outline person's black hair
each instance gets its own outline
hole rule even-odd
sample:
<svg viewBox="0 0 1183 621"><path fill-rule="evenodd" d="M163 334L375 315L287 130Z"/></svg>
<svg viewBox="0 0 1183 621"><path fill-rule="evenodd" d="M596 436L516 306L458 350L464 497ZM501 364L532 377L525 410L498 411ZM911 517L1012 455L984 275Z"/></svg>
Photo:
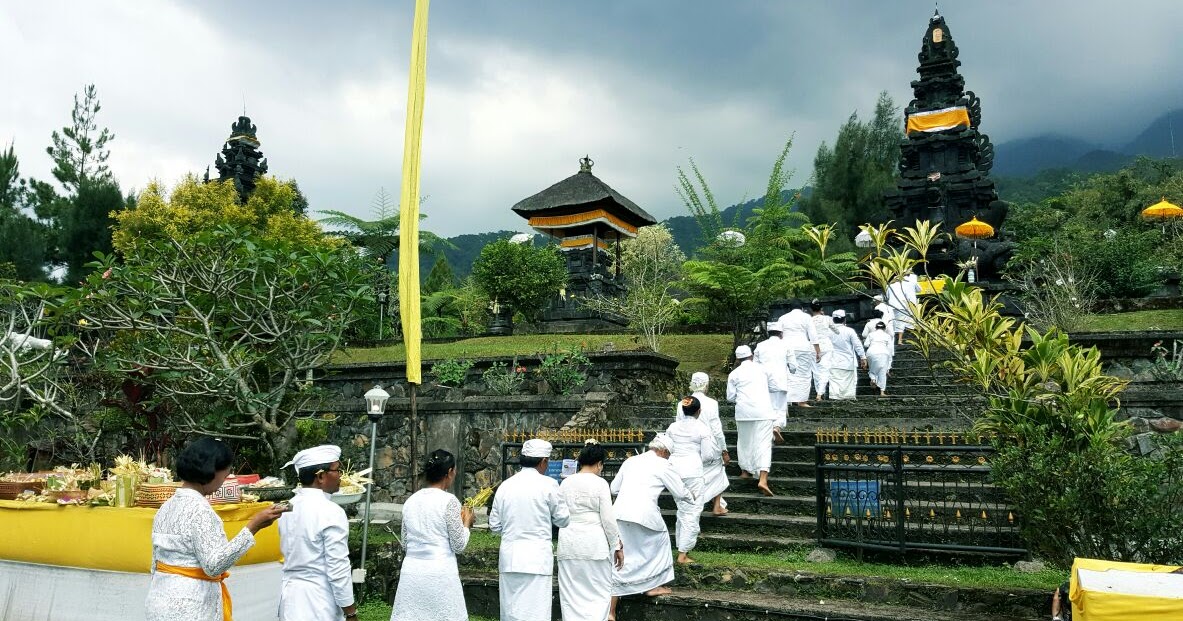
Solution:
<svg viewBox="0 0 1183 621"><path fill-rule="evenodd" d="M538 457L528 457L523 455L519 457L519 464L524 468L535 468L546 458Z"/></svg>
<svg viewBox="0 0 1183 621"><path fill-rule="evenodd" d="M874 309L872 312L873 316L877 318L883 318L884 314L882 310L880 309Z"/></svg>
<svg viewBox="0 0 1183 621"><path fill-rule="evenodd" d="M302 486L310 486L315 480L318 474L325 472L332 467L332 463L326 463L305 467L298 470L298 478Z"/></svg>
<svg viewBox="0 0 1183 621"><path fill-rule="evenodd" d="M833 317L833 323L838 324L845 324L845 317Z"/></svg>
<svg viewBox="0 0 1183 621"><path fill-rule="evenodd" d="M606 451L599 443L589 442L582 447L578 456L578 465L581 467L591 466L604 461L606 457Z"/></svg>
<svg viewBox="0 0 1183 621"><path fill-rule="evenodd" d="M886 326L885 322L881 321L880 321L876 323L876 329L881 329L886 330Z"/></svg>
<svg viewBox="0 0 1183 621"><path fill-rule="evenodd" d="M811 312L817 313L822 311L822 305L818 299L814 299L811 301L810 308Z"/></svg>
<svg viewBox="0 0 1183 621"><path fill-rule="evenodd" d="M792 300L789 304L790 310L802 310L804 307L803 303L799 300Z"/></svg>
<svg viewBox="0 0 1183 621"><path fill-rule="evenodd" d="M680 404L682 413L687 416L697 417L700 412L701 406L699 399L693 396L687 396L681 400Z"/></svg>
<svg viewBox="0 0 1183 621"><path fill-rule="evenodd" d="M783 333L782 332L781 330L769 328L766 332L771 336L779 336Z"/></svg>
<svg viewBox="0 0 1183 621"><path fill-rule="evenodd" d="M445 479L451 469L455 467L456 463L455 457L449 451L442 449L438 449L429 455L425 466L424 475L427 481L432 484L437 483Z"/></svg>
<svg viewBox="0 0 1183 621"><path fill-rule="evenodd" d="M210 483L216 477L216 472L228 469L233 461L233 454L227 445L219 440L208 437L202 437L192 442L185 447L177 458L177 475L182 481L201 485Z"/></svg>

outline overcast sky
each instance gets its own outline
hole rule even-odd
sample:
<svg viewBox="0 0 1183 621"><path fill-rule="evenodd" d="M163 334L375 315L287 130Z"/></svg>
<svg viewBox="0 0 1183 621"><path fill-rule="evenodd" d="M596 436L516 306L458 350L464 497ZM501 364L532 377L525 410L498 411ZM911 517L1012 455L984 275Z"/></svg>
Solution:
<svg viewBox="0 0 1183 621"><path fill-rule="evenodd" d="M932 1L616 0L435 0L430 17L422 183L428 229L447 236L500 229L525 230L524 222L509 210L512 204L577 171L579 157L590 153L598 176L659 218L685 213L675 193L676 169L694 156L722 204L761 195L771 163L788 137L795 133L793 186L807 182L815 149L854 111L869 115L878 92L887 90L901 106L910 100L920 42L933 9ZM171 186L187 172L204 173L246 103L274 176L297 179L314 209L339 209L366 217L379 186L397 196L400 179L413 2L55 1L0 3L0 50L5 76L0 103L0 146L13 141L25 175L48 179L51 164L44 152L52 131L68 123L73 93L94 82L104 107L98 120L114 132L110 164L123 189L140 188L154 178ZM997 143L1043 133L1062 133L1118 146L1165 110L1183 107L1183 2L1173 0L945 1L940 9L961 52L962 75L983 101L982 129Z"/></svg>

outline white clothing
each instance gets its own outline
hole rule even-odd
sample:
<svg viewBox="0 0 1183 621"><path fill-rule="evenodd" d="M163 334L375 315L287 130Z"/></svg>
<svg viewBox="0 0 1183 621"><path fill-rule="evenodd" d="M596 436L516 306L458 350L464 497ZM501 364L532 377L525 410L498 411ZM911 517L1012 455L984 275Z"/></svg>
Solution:
<svg viewBox="0 0 1183 621"><path fill-rule="evenodd" d="M762 471L770 471L771 461L773 426L774 421L770 420L737 421L737 455L739 466L743 471L753 474L757 474Z"/></svg>
<svg viewBox="0 0 1183 621"><path fill-rule="evenodd" d="M889 331L893 330L895 315L895 310L890 305L885 302L878 302L874 308L874 310L880 311L883 315L882 320Z"/></svg>
<svg viewBox="0 0 1183 621"><path fill-rule="evenodd" d="M902 280L897 281L889 285L885 297L885 302L893 308L894 316L895 332L899 333L911 328L913 323L910 305L918 303L918 295L920 288L915 276L910 274Z"/></svg>
<svg viewBox="0 0 1183 621"><path fill-rule="evenodd" d="M215 577L229 570L256 543L252 533L244 527L233 539L227 540L222 521L206 499L196 490L181 488L157 510L153 521L152 538L152 577L145 603L145 618L149 621L223 621L221 589L218 583L155 571L157 561L179 567L200 567L208 576Z"/></svg>
<svg viewBox="0 0 1183 621"><path fill-rule="evenodd" d="M717 457L719 452L714 438L710 429L696 417L683 416L670 425L666 431L674 444L668 461L680 478L701 478L703 474L703 463Z"/></svg>
<svg viewBox="0 0 1183 621"><path fill-rule="evenodd" d="M668 531L663 527L659 530L654 530L633 522L620 522L619 526L625 549L625 558L623 568L614 571L612 594L616 596L626 596L645 592L674 580L673 559L670 547Z"/></svg>
<svg viewBox="0 0 1183 621"><path fill-rule="evenodd" d="M779 322L786 347L789 351L814 351L814 345L820 346L817 332L809 315L800 309L795 309L779 317Z"/></svg>
<svg viewBox="0 0 1183 621"><path fill-rule="evenodd" d="M554 569L551 526L562 528L569 525L570 514L556 481L541 474L534 468L524 468L516 474L502 482L497 491L488 518L490 530L501 535L499 554L499 575L500 619L514 621L550 621L552 608L551 579Z"/></svg>
<svg viewBox="0 0 1183 621"><path fill-rule="evenodd" d="M831 370L829 389L829 398L833 400L856 400L857 371L853 369L841 369L835 368Z"/></svg>
<svg viewBox="0 0 1183 621"><path fill-rule="evenodd" d="M611 595L613 552L621 546L608 483L600 476L589 473L577 473L562 481L560 491L570 513L569 525L559 531L557 555L561 609L564 621L603 621L607 617Z"/></svg>
<svg viewBox="0 0 1183 621"><path fill-rule="evenodd" d="M282 515L278 521L281 551L284 559L280 604L280 621L339 621L345 618L342 608L354 604L348 541L349 533L348 519L343 509L331 501L330 496L317 488L299 488L291 501L292 511Z"/></svg>
<svg viewBox="0 0 1183 621"><path fill-rule="evenodd" d="M736 420L772 420L776 418L769 396L770 381L762 367L751 359L745 359L728 375L726 397L728 401L736 404L735 411Z"/></svg>
<svg viewBox="0 0 1183 621"><path fill-rule="evenodd" d="M818 337L819 347L821 354L820 360L815 358L811 367L813 381L815 393L819 397L825 394L829 380L831 364L831 356L833 349L833 345L829 336L833 331L834 324L830 316L823 314L819 315L813 315L811 319Z"/></svg>
<svg viewBox="0 0 1183 621"><path fill-rule="evenodd" d="M685 553L694 549L700 532L700 519L703 509L703 478L700 476L683 478L682 481L687 490L694 495L694 499L676 499L677 513L675 539L678 551Z"/></svg>
<svg viewBox="0 0 1183 621"><path fill-rule="evenodd" d="M718 411L718 402L701 391L697 391L692 394L700 400L700 407L699 421L706 425L710 431L714 441L715 449L710 460L703 460L703 477L704 483L703 500L712 499L725 491L730 484L722 460L722 453L727 450L727 444ZM677 419L683 416L680 403L677 408ZM726 504L724 500L721 504L725 508Z"/></svg>
<svg viewBox="0 0 1183 621"><path fill-rule="evenodd" d="M819 349L823 355L832 350L832 344L828 336L834 332L834 324L831 317L824 314L811 316L811 320L814 326L815 332L818 338L818 343Z"/></svg>
<svg viewBox="0 0 1183 621"><path fill-rule="evenodd" d="M463 552L469 540L470 533L461 520L461 502L453 495L436 487L427 487L416 492L405 501L402 512L401 538L406 552L401 568L391 617L391 621L468 621L468 615L456 560L456 554Z"/></svg>
<svg viewBox="0 0 1183 621"><path fill-rule="evenodd" d="M874 330L865 340L866 353L868 362L868 373L872 382L882 390L886 390L887 377L892 365L895 341L892 335L883 330Z"/></svg>
<svg viewBox="0 0 1183 621"><path fill-rule="evenodd" d="M613 551L619 548L619 535L608 482L598 475L581 472L570 476L560 485L560 492L570 514L567 526L559 530L557 553L558 560L599 560L611 558Z"/></svg>
<svg viewBox="0 0 1183 621"><path fill-rule="evenodd" d="M859 360L865 359L866 355L863 345L853 329L844 325L836 324L836 332L830 336L834 347L831 359L832 372L839 369L848 370L854 370L858 368Z"/></svg>
<svg viewBox="0 0 1183 621"><path fill-rule="evenodd" d="M552 601L552 579L550 575L502 571L499 575L499 593L500 609L499 620L504 621L551 621Z"/></svg>
<svg viewBox="0 0 1183 621"><path fill-rule="evenodd" d="M613 561L607 558L598 560L577 560L560 558L558 564L560 602L563 621L605 621L609 613L613 582Z"/></svg>
<svg viewBox="0 0 1183 621"><path fill-rule="evenodd" d="M790 353L794 363L788 379L788 389L785 394L789 403L799 403L808 401L812 382L813 368L817 361L816 353L812 348L808 350L798 350ZM784 427L783 420L779 426Z"/></svg>
<svg viewBox="0 0 1183 621"><path fill-rule="evenodd" d="M779 420L784 419L787 411L788 393L791 369L790 354L782 338L777 336L772 336L757 344L752 358L763 368L769 379L769 398L773 410ZM782 426L786 423L782 422L778 426Z"/></svg>
<svg viewBox="0 0 1183 621"><path fill-rule="evenodd" d="M610 490L617 496L613 509L619 526L621 522L633 522L654 530L667 530L658 505L658 498L663 490L668 490L676 501L681 498L692 499L692 495L684 486L668 460L661 457L654 451L647 451L641 454L630 457L623 462L611 483ZM626 557L629 552L626 545Z"/></svg>

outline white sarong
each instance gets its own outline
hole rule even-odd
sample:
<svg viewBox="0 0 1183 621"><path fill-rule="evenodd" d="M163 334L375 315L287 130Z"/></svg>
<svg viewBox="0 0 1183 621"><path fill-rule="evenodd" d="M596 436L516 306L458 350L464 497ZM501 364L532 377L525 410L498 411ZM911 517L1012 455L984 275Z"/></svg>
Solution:
<svg viewBox="0 0 1183 621"><path fill-rule="evenodd" d="M608 617L613 580L613 561L609 559L588 560L560 559L558 563L559 588L562 617L563 621L605 621Z"/></svg>
<svg viewBox="0 0 1183 621"><path fill-rule="evenodd" d="M419 621L425 619L444 621L467 621L469 617L467 613L464 595L458 571L456 557L451 554L440 554L436 557L421 558L407 554L401 567L391 621Z"/></svg>
<svg viewBox="0 0 1183 621"><path fill-rule="evenodd" d="M723 493L729 486L729 480L727 476L723 462L721 458L713 461L703 463L703 494L700 500L708 501Z"/></svg>
<svg viewBox="0 0 1183 621"><path fill-rule="evenodd" d="M812 383L812 369L816 359L816 355L812 348L808 350L798 350L790 351L788 355L793 358L794 364L790 367L787 382L787 403L799 403L808 401Z"/></svg>
<svg viewBox="0 0 1183 621"><path fill-rule="evenodd" d="M757 475L761 471L770 471L774 420L745 420L736 422L738 434L737 446L738 460L741 470Z"/></svg>
<svg viewBox="0 0 1183 621"><path fill-rule="evenodd" d="M675 538L678 551L685 553L695 548L700 530L700 518L703 510L704 498L703 493L704 485L702 477L682 478L682 480L687 490L694 494L694 499L689 501L676 499L677 511L677 516Z"/></svg>
<svg viewBox="0 0 1183 621"><path fill-rule="evenodd" d="M624 551L625 558L623 568L615 571L612 590L612 596L624 596L643 593L675 580L668 529L654 530L633 522L617 520L618 527Z"/></svg>
<svg viewBox="0 0 1183 621"><path fill-rule="evenodd" d="M499 577L500 621L552 621L552 575L547 575L512 572L501 572Z"/></svg>
<svg viewBox="0 0 1183 621"><path fill-rule="evenodd" d="M787 425L787 415L788 393L783 391L773 391L769 391L770 400L772 404L772 408L777 418L773 426L778 429L783 428Z"/></svg>
<svg viewBox="0 0 1183 621"><path fill-rule="evenodd" d="M820 399L826 392L830 377L830 361L831 355L830 351L823 351L820 361L815 358L812 367L814 387L816 394Z"/></svg>
<svg viewBox="0 0 1183 621"><path fill-rule="evenodd" d="M835 400L856 400L857 371L845 369L831 369L829 389L829 398Z"/></svg>
<svg viewBox="0 0 1183 621"><path fill-rule="evenodd" d="M876 384L881 391L885 391L887 382L888 372L891 367L892 355L885 353L869 353L867 357L868 365L868 374L872 382Z"/></svg>

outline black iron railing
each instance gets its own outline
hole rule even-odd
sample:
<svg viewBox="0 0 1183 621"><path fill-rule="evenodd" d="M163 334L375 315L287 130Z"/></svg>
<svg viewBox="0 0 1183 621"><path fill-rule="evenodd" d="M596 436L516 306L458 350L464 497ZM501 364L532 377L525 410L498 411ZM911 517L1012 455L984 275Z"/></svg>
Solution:
<svg viewBox="0 0 1183 621"><path fill-rule="evenodd" d="M606 458L601 476L610 480L626 458L648 450L645 442L605 442L600 444L606 450ZM553 442L549 474L557 479L557 473L561 468L563 459L575 460L585 444L581 442ZM502 442L501 447L501 481L517 471L522 442Z"/></svg>
<svg viewBox="0 0 1183 621"><path fill-rule="evenodd" d="M815 445L817 528L819 544L904 553L911 551L957 551L1020 555L1027 554L1019 533L1019 517L1000 491L989 483L991 447L976 445L933 445L820 443Z"/></svg>

